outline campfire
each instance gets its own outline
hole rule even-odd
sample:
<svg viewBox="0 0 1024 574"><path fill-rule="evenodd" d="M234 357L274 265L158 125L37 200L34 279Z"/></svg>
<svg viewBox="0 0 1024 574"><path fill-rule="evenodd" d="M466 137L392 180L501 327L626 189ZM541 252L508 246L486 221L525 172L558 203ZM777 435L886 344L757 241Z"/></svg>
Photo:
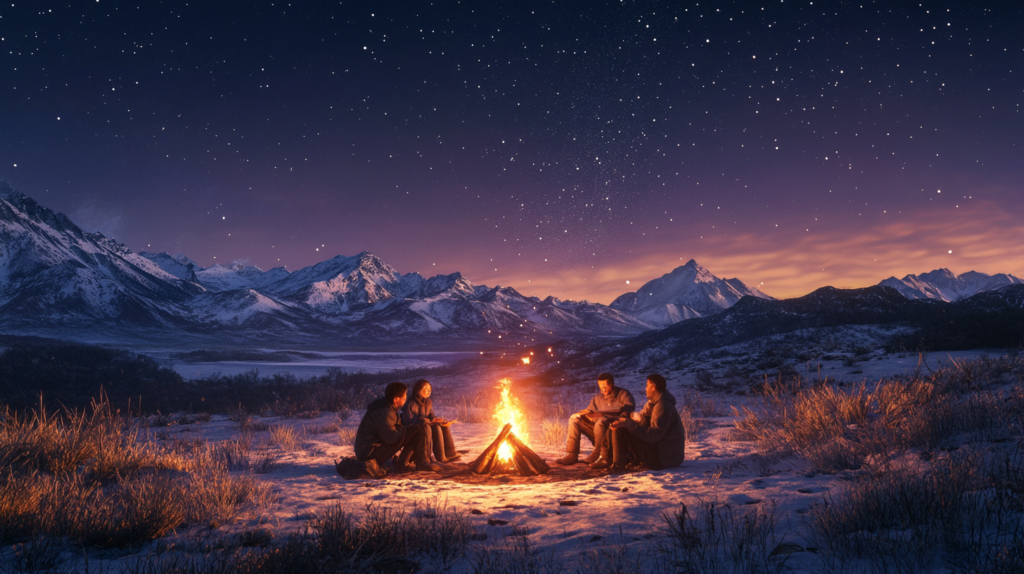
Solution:
<svg viewBox="0 0 1024 574"><path fill-rule="evenodd" d="M528 432L523 415L518 402L511 394L511 379L502 379L501 383L501 400L496 408L494 417L500 427L500 431L494 441L469 466L472 471L478 474L508 474L515 473L525 476L545 474L550 470L548 464L528 446Z"/></svg>

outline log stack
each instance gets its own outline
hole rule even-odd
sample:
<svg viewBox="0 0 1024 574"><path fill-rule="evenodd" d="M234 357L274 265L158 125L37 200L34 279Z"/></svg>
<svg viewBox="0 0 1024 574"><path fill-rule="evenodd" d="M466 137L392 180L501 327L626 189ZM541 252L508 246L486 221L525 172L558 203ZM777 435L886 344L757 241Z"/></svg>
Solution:
<svg viewBox="0 0 1024 574"><path fill-rule="evenodd" d="M468 467L476 474L501 474L516 473L523 476L532 476L540 474L545 474L551 469L544 460L511 432L511 424L506 424L496 438ZM503 461L498 458L498 451L503 442L507 442L512 452L512 457L510 461Z"/></svg>

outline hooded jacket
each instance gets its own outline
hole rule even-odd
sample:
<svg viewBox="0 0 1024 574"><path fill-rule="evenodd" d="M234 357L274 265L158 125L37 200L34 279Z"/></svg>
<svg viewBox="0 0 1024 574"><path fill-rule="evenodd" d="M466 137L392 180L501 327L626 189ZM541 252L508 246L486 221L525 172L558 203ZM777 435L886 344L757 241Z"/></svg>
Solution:
<svg viewBox="0 0 1024 574"><path fill-rule="evenodd" d="M676 408L676 398L666 390L656 399L649 400L640 412L641 422L629 420L626 424L631 434L648 443L656 443L659 458L664 468L670 468L678 466L683 462L685 450L685 429Z"/></svg>
<svg viewBox="0 0 1024 574"><path fill-rule="evenodd" d="M374 448L382 444L394 444L404 439L406 430L401 423L398 410L394 406L393 402L384 397L371 401L358 427L354 443L354 450L357 460L364 461L368 459Z"/></svg>

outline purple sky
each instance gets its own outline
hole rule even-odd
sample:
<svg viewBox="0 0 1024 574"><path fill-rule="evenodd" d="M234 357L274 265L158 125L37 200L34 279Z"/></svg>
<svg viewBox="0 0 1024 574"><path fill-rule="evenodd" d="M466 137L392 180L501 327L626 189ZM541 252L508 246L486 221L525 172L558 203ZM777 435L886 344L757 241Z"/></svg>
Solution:
<svg viewBox="0 0 1024 574"><path fill-rule="evenodd" d="M796 1L688 3L550 2L409 4L248 2L130 4L105 0L72 4L18 3L0 8L0 177L48 207L65 212L87 230L100 230L136 250L182 252L205 266L242 260L266 269L283 264L293 270L335 256L369 250L403 272L462 273L474 283L511 285L525 293L605 302L694 258L718 276L740 278L776 297L796 296L826 284L849 288L940 267L1024 275L1024 8L1011 2L835 3Z"/></svg>

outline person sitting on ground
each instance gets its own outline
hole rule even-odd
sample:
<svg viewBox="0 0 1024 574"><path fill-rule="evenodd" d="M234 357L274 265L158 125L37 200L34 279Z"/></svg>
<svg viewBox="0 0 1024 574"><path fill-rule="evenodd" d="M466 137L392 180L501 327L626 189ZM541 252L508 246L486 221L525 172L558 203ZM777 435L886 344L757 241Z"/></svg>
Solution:
<svg viewBox="0 0 1024 574"><path fill-rule="evenodd" d="M413 385L412 396L405 404L401 413L402 424L406 426L419 424L424 425L426 437L426 450L428 457L432 453L437 462L450 462L462 457L456 450L450 426L453 423L435 416L433 409L431 396L432 392L432 384L427 379L420 379Z"/></svg>
<svg viewBox="0 0 1024 574"><path fill-rule="evenodd" d="M594 451L583 461L590 464L591 468L600 469L608 468L612 464L608 432L609 424L621 416L625 416L635 411L635 399L628 390L615 386L613 374L605 372L598 376L599 392L595 394L585 409L570 416L568 426L568 435L565 456L556 460L559 464L570 465L577 463L581 444L581 434L587 437L594 446Z"/></svg>
<svg viewBox="0 0 1024 574"><path fill-rule="evenodd" d="M354 445L356 459L366 464L368 471L379 471L395 454L400 453L394 469L400 473L415 470L436 472L441 468L427 459L424 428L422 424L402 425L399 413L407 398L407 386L400 382L391 382L386 387L384 396L373 401L369 404L357 430ZM414 465L409 462L415 460Z"/></svg>
<svg viewBox="0 0 1024 574"><path fill-rule="evenodd" d="M634 413L630 419L617 420L611 424L611 439L613 451L613 469L625 468L627 460L630 457L639 468L645 466L653 470L660 470L679 466L684 460L686 433L676 408L676 399L667 389L667 380L661 374L652 374L647 377L646 389L647 403L639 413Z"/></svg>

